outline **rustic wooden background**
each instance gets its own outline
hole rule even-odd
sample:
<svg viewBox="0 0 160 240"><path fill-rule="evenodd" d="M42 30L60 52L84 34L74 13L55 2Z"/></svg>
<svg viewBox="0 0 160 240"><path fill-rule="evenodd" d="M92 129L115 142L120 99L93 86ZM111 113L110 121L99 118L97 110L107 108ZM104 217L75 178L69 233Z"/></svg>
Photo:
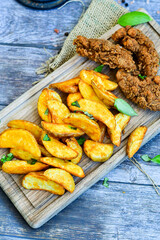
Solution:
<svg viewBox="0 0 160 240"><path fill-rule="evenodd" d="M109 178L109 188L106 188L102 185L103 179L95 185L64 210L42 227L36 230L29 227L4 193L0 189L0 240L33 239L65 239L70 240L75 239L108 240L112 239L121 240L144 240L160 239L160 227L160 198L155 192L148 180L133 164L127 160L106 176ZM80 3L71 3L60 10L56 9L48 11L35 11L22 6L14 0L0 1L0 105L0 110L2 109L27 90L32 87L32 83L40 78L35 73L35 69L49 57L44 50L44 46L47 51L54 55L60 50L66 37L64 34L71 31L76 24L82 12L82 7ZM152 176L156 183L160 184L160 166L153 163L145 163L140 160L141 154L147 154L152 157L160 153L160 134L136 153L136 159L139 160L147 172ZM132 11L142 7L146 9L160 24L160 6L159 0L153 0L147 5L145 0L135 0L135 3L125 0L129 4L128 9ZM83 0L86 8L87 8L91 0ZM60 30L59 35L54 32L55 28Z"/></svg>

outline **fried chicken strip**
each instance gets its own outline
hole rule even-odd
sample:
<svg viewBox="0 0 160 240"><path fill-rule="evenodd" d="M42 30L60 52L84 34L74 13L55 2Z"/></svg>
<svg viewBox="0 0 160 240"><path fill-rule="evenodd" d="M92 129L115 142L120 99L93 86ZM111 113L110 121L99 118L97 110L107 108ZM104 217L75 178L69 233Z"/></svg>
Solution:
<svg viewBox="0 0 160 240"><path fill-rule="evenodd" d="M143 79L139 78L135 71L134 73L133 73L125 71L124 69L119 69L116 75L116 76L118 83L119 86L123 92L126 97L137 104L142 108L145 109L147 108L154 111L160 111L160 76L155 76L153 79L149 77L147 77Z"/></svg>
<svg viewBox="0 0 160 240"><path fill-rule="evenodd" d="M76 45L76 50L78 54L84 57L87 57L92 60L96 62L100 63L104 65L109 65L109 67L113 69L118 68L122 68L126 70L127 71L132 71L136 70L136 65L132 57L132 53L121 46L117 44L116 45L111 42L107 40L99 39L86 39L88 38L82 36L78 36L74 41L74 45Z"/></svg>
<svg viewBox="0 0 160 240"><path fill-rule="evenodd" d="M142 75L153 78L157 73L158 72L159 64L159 57L154 45L153 42L138 29L128 26L126 28L122 28L118 30L112 35L112 39L122 45L122 46L136 55L137 61L138 70L140 71Z"/></svg>

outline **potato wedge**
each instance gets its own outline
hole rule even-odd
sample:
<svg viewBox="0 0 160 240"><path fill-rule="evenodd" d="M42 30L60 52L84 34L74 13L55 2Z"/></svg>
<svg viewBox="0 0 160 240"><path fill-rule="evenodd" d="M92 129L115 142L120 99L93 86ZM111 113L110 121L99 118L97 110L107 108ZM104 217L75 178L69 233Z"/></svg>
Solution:
<svg viewBox="0 0 160 240"><path fill-rule="evenodd" d="M84 144L84 151L87 156L92 160L96 162L104 162L110 158L113 153L113 151L114 145L112 144L107 144L95 142L91 140L86 140Z"/></svg>
<svg viewBox="0 0 160 240"><path fill-rule="evenodd" d="M70 112L66 105L62 103L55 100L49 100L47 103L47 105L52 117L52 122L57 123L63 123L63 118L66 118L70 113Z"/></svg>
<svg viewBox="0 0 160 240"><path fill-rule="evenodd" d="M39 156L38 158L33 156L33 155L28 152L24 151L20 149L12 148L14 149L10 149L10 153L12 153L13 154L15 158L22 160L26 160L27 161L33 159L33 158L37 160L38 162L40 158ZM43 146L39 145L40 150L43 156L48 157L52 157L52 156Z"/></svg>
<svg viewBox="0 0 160 240"><path fill-rule="evenodd" d="M70 109L71 104L76 101L78 101L78 100L83 98L80 92L76 92L78 93L69 94L67 98L67 104Z"/></svg>
<svg viewBox="0 0 160 240"><path fill-rule="evenodd" d="M93 80L95 76L98 76L105 79L109 79L110 78L106 75L101 73L99 73L93 70L81 70L80 72L80 76L81 80L82 80L87 83L91 85L91 81Z"/></svg>
<svg viewBox="0 0 160 240"><path fill-rule="evenodd" d="M115 127L115 120L114 116L104 105L100 104L100 103L85 99L81 99L77 101L79 102L80 108L75 106L71 106L72 111L85 111L92 115L93 115L94 118L102 122L108 127L112 129L116 128Z"/></svg>
<svg viewBox="0 0 160 240"><path fill-rule="evenodd" d="M74 164L78 164L80 161L82 157L82 149L80 145L78 144L77 140L73 137L71 138L69 138L65 139L65 141L67 145L68 146L72 149L76 151L78 154L79 155L75 158L70 160L72 161L70 162L76 163Z"/></svg>
<svg viewBox="0 0 160 240"><path fill-rule="evenodd" d="M40 171L45 170L48 168L48 165L38 162L37 162L33 165L29 164L27 161L17 160L12 160L14 161L9 161L5 162L2 166L2 170L7 173L10 174L26 174L30 172Z"/></svg>
<svg viewBox="0 0 160 240"><path fill-rule="evenodd" d="M60 185L55 182L50 180L46 177L44 176L43 172L32 172L30 173L29 173L23 177L22 184L23 187L30 190L44 190L49 192L53 194L59 195L63 195L65 193L65 189Z"/></svg>
<svg viewBox="0 0 160 240"><path fill-rule="evenodd" d="M80 92L84 99L86 99L101 103L103 105L105 104L98 98L93 89L91 85L88 84L81 80L79 82L79 88Z"/></svg>
<svg viewBox="0 0 160 240"><path fill-rule="evenodd" d="M106 131L107 128L105 124L99 121L98 120L98 124L100 128L100 133L101 131L99 142L101 142L102 143L104 139Z"/></svg>
<svg viewBox="0 0 160 240"><path fill-rule="evenodd" d="M49 88L56 88L63 92L68 93L74 93L78 92L78 84L80 79L79 77L75 77L75 78L62 82L54 83L49 85Z"/></svg>
<svg viewBox="0 0 160 240"><path fill-rule="evenodd" d="M79 166L71 162L57 158L53 157L52 158L46 157L44 158L40 158L40 160L41 162L54 167L62 169L66 171L75 176L83 178L85 175L83 169Z"/></svg>
<svg viewBox="0 0 160 240"><path fill-rule="evenodd" d="M61 137L59 138L66 137L76 137L84 135L84 132L76 127L76 128L73 126L66 124L59 124L53 123L41 122L43 128L47 131L51 133L56 137Z"/></svg>
<svg viewBox="0 0 160 240"><path fill-rule="evenodd" d="M94 90L96 94L103 102L108 108L114 107L114 103L116 98L119 98L117 97L112 93L106 90L104 90L104 88L100 85L96 86L94 82L92 80L92 85Z"/></svg>
<svg viewBox="0 0 160 240"><path fill-rule="evenodd" d="M96 72L96 74L94 74L94 77L91 82L91 86L94 82L94 85L98 87L99 89L100 87L103 88L105 90L111 91L115 90L118 86L118 84L112 81L108 80L103 77L99 76Z"/></svg>
<svg viewBox="0 0 160 240"><path fill-rule="evenodd" d="M139 126L141 127L137 127L130 135L128 139L127 146L127 154L129 158L132 158L137 151L138 151L140 147L144 137L147 130L147 127L145 126Z"/></svg>
<svg viewBox="0 0 160 240"><path fill-rule="evenodd" d="M52 156L63 159L68 160L70 160L77 157L78 155L78 153L74 150L57 140L56 138L52 137L48 134L45 133L47 132L43 132L42 137L43 144L46 149ZM48 136L48 140L44 140L46 136L47 138Z"/></svg>
<svg viewBox="0 0 160 240"><path fill-rule="evenodd" d="M10 128L23 129L28 131L31 132L34 137L35 137L38 142L41 142L41 135L43 130L37 125L29 121L23 120L10 120L12 121L8 122L7 126Z"/></svg>
<svg viewBox="0 0 160 240"><path fill-rule="evenodd" d="M63 121L67 124L70 124L81 129L84 132L93 140L95 141L99 141L101 133L99 126L97 122L91 119L87 116L83 114L79 113L71 113L67 119L66 117Z"/></svg>
<svg viewBox="0 0 160 240"><path fill-rule="evenodd" d="M14 156L14 157L18 159L27 161L33 159L33 158L37 160L41 159L39 158L41 157L36 158L38 157L35 157L30 153L26 151L24 151L20 149L12 148L14 149L10 149L10 154L11 152Z"/></svg>
<svg viewBox="0 0 160 240"><path fill-rule="evenodd" d="M38 101L38 112L42 120L46 121L47 122L51 122L51 115L49 111L48 110L47 102L52 99L53 101L53 99L59 101L57 102L62 102L60 95L56 92L48 89L46 88L45 88L40 95Z"/></svg>
<svg viewBox="0 0 160 240"><path fill-rule="evenodd" d="M74 180L70 173L69 173L64 170L56 168L52 169L49 169L44 172L44 175L49 179L56 182L57 183L61 185L67 190L72 193L75 189L75 185Z"/></svg>
<svg viewBox="0 0 160 240"><path fill-rule="evenodd" d="M7 129L0 134L0 148L17 148L22 150L27 151L33 155L35 157L33 158L39 157L41 156L41 152L39 148L38 144L36 140L32 134L26 130L20 129Z"/></svg>
<svg viewBox="0 0 160 240"><path fill-rule="evenodd" d="M39 144L40 151L41 149L41 154L46 157L52 157L52 155L46 150L44 146L40 145Z"/></svg>
<svg viewBox="0 0 160 240"><path fill-rule="evenodd" d="M117 146L118 147L120 146L121 142L121 135L123 130L129 122L131 118L131 117L122 113L119 113L115 115L116 125L115 129L107 129L108 133L113 144Z"/></svg>

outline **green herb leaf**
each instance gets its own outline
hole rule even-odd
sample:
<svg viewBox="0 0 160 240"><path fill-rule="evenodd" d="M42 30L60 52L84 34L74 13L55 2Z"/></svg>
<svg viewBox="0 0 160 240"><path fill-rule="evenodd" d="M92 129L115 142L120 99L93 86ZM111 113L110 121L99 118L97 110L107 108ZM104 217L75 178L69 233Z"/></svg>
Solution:
<svg viewBox="0 0 160 240"><path fill-rule="evenodd" d="M150 160L155 163L160 164L160 155L159 155L155 156L155 157Z"/></svg>
<svg viewBox="0 0 160 240"><path fill-rule="evenodd" d="M146 77L147 76L142 76L141 74L137 75L140 76L138 77L144 80Z"/></svg>
<svg viewBox="0 0 160 240"><path fill-rule="evenodd" d="M78 128L74 127L68 125L69 128L74 130L78 130L76 129Z"/></svg>
<svg viewBox="0 0 160 240"><path fill-rule="evenodd" d="M47 133L43 138L44 141L51 141L51 140L48 135Z"/></svg>
<svg viewBox="0 0 160 240"><path fill-rule="evenodd" d="M37 162L37 160L32 158L32 159L27 161L28 164L33 165Z"/></svg>
<svg viewBox="0 0 160 240"><path fill-rule="evenodd" d="M104 66L105 65L101 65L97 67L94 69L94 71L99 72L101 73Z"/></svg>
<svg viewBox="0 0 160 240"><path fill-rule="evenodd" d="M3 163L8 162L6 161L11 161L14 157L15 156L11 153L7 154L6 156L4 155L2 156L1 161Z"/></svg>
<svg viewBox="0 0 160 240"><path fill-rule="evenodd" d="M84 114L90 118L90 119L95 120L95 119L91 113L90 115L87 111L83 111Z"/></svg>
<svg viewBox="0 0 160 240"><path fill-rule="evenodd" d="M141 158L142 160L147 161L147 162L153 160L146 154L144 155L142 155Z"/></svg>
<svg viewBox="0 0 160 240"><path fill-rule="evenodd" d="M108 188L109 186L108 180L110 179L106 178L108 177L104 178L103 185L104 186Z"/></svg>
<svg viewBox="0 0 160 240"><path fill-rule="evenodd" d="M136 11L132 11L134 12L130 12L125 14L118 19L118 24L119 24L124 27L128 25L133 26L144 23L151 21L153 19L150 16L145 13Z"/></svg>
<svg viewBox="0 0 160 240"><path fill-rule="evenodd" d="M128 103L122 99L118 98L115 99L114 107L120 112L129 116L134 116L138 115Z"/></svg>
<svg viewBox="0 0 160 240"><path fill-rule="evenodd" d="M49 108L47 108L44 114L47 115L48 115L49 110L47 109Z"/></svg>
<svg viewBox="0 0 160 240"><path fill-rule="evenodd" d="M80 108L80 106L78 102L79 101L76 101L74 102L70 105L75 106Z"/></svg>
<svg viewBox="0 0 160 240"><path fill-rule="evenodd" d="M79 137L81 138L77 139L77 141L79 145L83 145L86 139L83 137Z"/></svg>

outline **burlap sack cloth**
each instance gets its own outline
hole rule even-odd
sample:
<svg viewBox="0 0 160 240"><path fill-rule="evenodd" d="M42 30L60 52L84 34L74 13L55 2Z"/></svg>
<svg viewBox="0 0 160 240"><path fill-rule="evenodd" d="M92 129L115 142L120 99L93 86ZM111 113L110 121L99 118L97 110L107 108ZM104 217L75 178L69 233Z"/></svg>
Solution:
<svg viewBox="0 0 160 240"><path fill-rule="evenodd" d="M46 72L46 75L53 71L60 66L65 62L75 55L75 46L73 45L73 41L78 35L82 35L89 38L95 38L99 37L116 24L119 17L129 11L122 7L114 1L112 0L92 0L91 4L90 5L85 13L78 23L71 32L65 41L61 51L59 54L54 57L52 57L36 72L40 74Z"/></svg>

